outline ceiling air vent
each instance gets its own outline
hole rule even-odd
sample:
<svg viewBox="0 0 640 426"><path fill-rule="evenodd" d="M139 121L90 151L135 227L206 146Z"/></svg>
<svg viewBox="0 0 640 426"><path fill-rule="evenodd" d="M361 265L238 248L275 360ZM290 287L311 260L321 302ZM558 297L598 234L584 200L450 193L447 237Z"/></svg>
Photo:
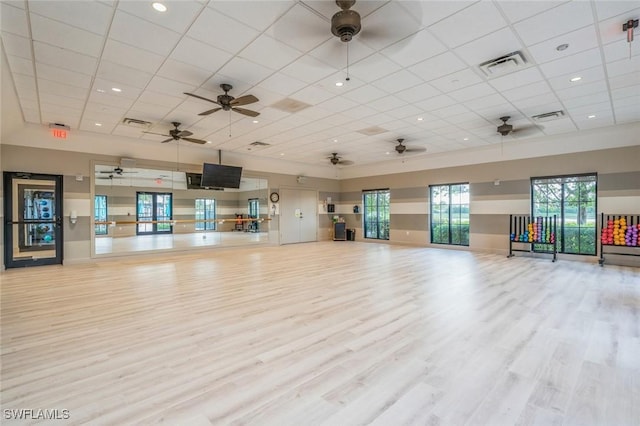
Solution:
<svg viewBox="0 0 640 426"><path fill-rule="evenodd" d="M285 98L271 105L271 107L278 109L285 112L294 113L302 110L312 105L290 98Z"/></svg>
<svg viewBox="0 0 640 426"><path fill-rule="evenodd" d="M152 123L147 121L137 119L129 118L124 118L122 122L126 125L139 128L144 128L146 129L150 127Z"/></svg>
<svg viewBox="0 0 640 426"><path fill-rule="evenodd" d="M541 114L535 115L531 117L534 121L539 122L546 122L556 120L564 117L564 112L560 110L561 111L555 111Z"/></svg>
<svg viewBox="0 0 640 426"><path fill-rule="evenodd" d="M516 70L524 65L526 61L523 55L520 51L515 51L504 56L487 61L479 65L479 67L486 76L491 77L508 73Z"/></svg>

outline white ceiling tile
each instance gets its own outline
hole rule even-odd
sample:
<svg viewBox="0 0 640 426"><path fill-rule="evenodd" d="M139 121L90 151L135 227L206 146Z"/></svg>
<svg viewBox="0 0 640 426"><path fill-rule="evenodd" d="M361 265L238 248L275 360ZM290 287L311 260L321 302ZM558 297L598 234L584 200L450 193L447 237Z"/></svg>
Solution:
<svg viewBox="0 0 640 426"><path fill-rule="evenodd" d="M313 83L323 79L337 72L336 68L332 67L321 61L311 56L303 56L281 70L284 75L287 75L308 83Z"/></svg>
<svg viewBox="0 0 640 426"><path fill-rule="evenodd" d="M35 57L37 62L46 64L84 74L89 75L93 75L96 71L98 60L94 57L81 54L70 50L55 46L50 45L35 41L33 44Z"/></svg>
<svg viewBox="0 0 640 426"><path fill-rule="evenodd" d="M375 51L369 47L355 39L349 42L348 49L346 44L339 41L338 39L333 38L328 40L316 48L309 52L311 56L336 68L341 70L346 68L347 64L347 48L348 52L349 64L353 64L368 56L372 55Z"/></svg>
<svg viewBox="0 0 640 426"><path fill-rule="evenodd" d="M382 49L390 45L413 35L421 29L421 25L416 18L409 13L406 9L395 2L386 2L382 6L363 18L361 22L362 26L360 33L356 36L364 43L377 50Z"/></svg>
<svg viewBox="0 0 640 426"><path fill-rule="evenodd" d="M165 111L167 108L171 109L176 108L184 100L184 96L178 96L178 94L171 96L166 94L150 91L152 90L145 90L139 97L135 105L139 102L161 106Z"/></svg>
<svg viewBox="0 0 640 426"><path fill-rule="evenodd" d="M609 94L606 90L601 92L587 95L588 96L581 96L568 99L563 99L563 103L570 111L574 108L580 107L593 104L606 102L610 101Z"/></svg>
<svg viewBox="0 0 640 426"><path fill-rule="evenodd" d="M561 119L563 120L558 120L544 123L543 130L546 135L562 134L570 132L576 131L577 129L573 122L568 119Z"/></svg>
<svg viewBox="0 0 640 426"><path fill-rule="evenodd" d="M72 98L55 94L40 92L40 101L42 105L57 105L74 109L79 113L84 107L85 99L80 99Z"/></svg>
<svg viewBox="0 0 640 426"><path fill-rule="evenodd" d="M347 98L357 102L361 104L367 104L367 103L380 98L387 95L387 93L377 88L370 85L366 85L354 90L353 90L343 95Z"/></svg>
<svg viewBox="0 0 640 426"><path fill-rule="evenodd" d="M470 69L465 69L429 82L431 85L445 93L447 93L468 86L482 82L482 80L475 72Z"/></svg>
<svg viewBox="0 0 640 426"><path fill-rule="evenodd" d="M404 67L410 66L444 52L448 49L425 29L412 36L404 39L384 49L381 53L398 64Z"/></svg>
<svg viewBox="0 0 640 426"><path fill-rule="evenodd" d="M217 1L210 3L210 7L224 14L248 25L259 31L263 31L269 27L274 21L285 13L290 8L296 3L291 0L283 0L271 2L261 1L245 1L241 2L240 1Z"/></svg>
<svg viewBox="0 0 640 426"><path fill-rule="evenodd" d="M398 98L411 103L434 97L443 94L428 83L424 83L417 86L399 92L395 94Z"/></svg>
<svg viewBox="0 0 640 426"><path fill-rule="evenodd" d="M257 37L259 33L253 29L210 8L206 8L199 16L187 33L188 36L231 53L237 53Z"/></svg>
<svg viewBox="0 0 640 426"><path fill-rule="evenodd" d="M440 96L433 97L423 101L414 103L414 105L426 111L432 111L446 107L452 105L453 105L457 102L447 95L438 95Z"/></svg>
<svg viewBox="0 0 640 426"><path fill-rule="evenodd" d="M499 91L504 91L525 86L531 84L539 82L544 79L542 75L538 69L534 67L530 67L523 70L492 79L488 83Z"/></svg>
<svg viewBox="0 0 640 426"><path fill-rule="evenodd" d="M272 92L280 94L286 97L298 91L307 86L307 83L299 80L295 78L278 73L277 73L260 82L260 87L264 88Z"/></svg>
<svg viewBox="0 0 640 426"><path fill-rule="evenodd" d="M501 90L502 95L508 100L511 101L528 98L538 95L549 93L552 91L546 81L540 81L535 83L534 83L517 87L507 90Z"/></svg>
<svg viewBox="0 0 640 426"><path fill-rule="evenodd" d="M611 116L606 116L596 117L592 119L574 120L578 129L583 130L608 126L616 124L615 123L613 115L609 115Z"/></svg>
<svg viewBox="0 0 640 426"><path fill-rule="evenodd" d="M583 84L582 85L566 88L567 89L556 90L556 93L559 98L563 100L598 93L607 90L607 86L604 80L597 81Z"/></svg>
<svg viewBox="0 0 640 426"><path fill-rule="evenodd" d="M268 67L274 70L277 70L291 63L301 56L301 52L266 35L261 35L244 49L240 53L241 57Z"/></svg>
<svg viewBox="0 0 640 426"><path fill-rule="evenodd" d="M116 94L111 94L115 92L110 91L101 93L94 90L90 92L89 98L89 102L97 102L105 105L117 107L122 108L129 108L130 106L135 100L138 96L132 97L122 96L122 93ZM103 85L109 85L109 84L100 80L96 80L93 87L97 87Z"/></svg>
<svg viewBox="0 0 640 426"><path fill-rule="evenodd" d="M603 47L603 50L605 55L605 59L607 63L621 60L626 59L640 55L640 44L636 43L628 43L625 38L608 44ZM638 36L640 37L640 33Z"/></svg>
<svg viewBox="0 0 640 426"><path fill-rule="evenodd" d="M595 67L583 70L577 73L568 74L548 79L549 83L554 90L559 90L573 88L579 88L584 85L598 81L601 81L605 79L604 69L600 66ZM571 82L571 78L580 76L581 80L575 82Z"/></svg>
<svg viewBox="0 0 640 426"><path fill-rule="evenodd" d="M631 98L640 99L640 85L632 86L620 89L611 90L611 96L614 102L615 102L621 99L627 98Z"/></svg>
<svg viewBox="0 0 640 426"><path fill-rule="evenodd" d="M399 3L415 16L419 18L423 26L427 26L431 25L454 14L478 1L475 0L471 1L435 1L417 2L414 0L400 0Z"/></svg>
<svg viewBox="0 0 640 426"><path fill-rule="evenodd" d="M390 95L378 99L367 104L370 107L379 111L384 112L403 107L407 105L405 102L392 95ZM381 122L389 121L390 117L388 119Z"/></svg>
<svg viewBox="0 0 640 426"><path fill-rule="evenodd" d="M149 82L146 88L147 89L155 92L183 98L183 93L195 91L196 87L192 85L187 84L156 75Z"/></svg>
<svg viewBox="0 0 640 426"><path fill-rule="evenodd" d="M27 16L25 10L21 8L14 7L8 3L4 2L0 2L0 26L2 31L23 37L29 37L27 21Z"/></svg>
<svg viewBox="0 0 640 426"><path fill-rule="evenodd" d="M112 39L108 39L103 52L101 59L146 72L155 73L164 61L164 57L155 53L132 46Z"/></svg>
<svg viewBox="0 0 640 426"><path fill-rule="evenodd" d="M430 31L451 48L459 46L463 44L479 38L489 33L504 27L508 24L502 16L493 3L488 1L480 1L457 13L429 27Z"/></svg>
<svg viewBox="0 0 640 426"><path fill-rule="evenodd" d="M640 108L634 107L615 107L615 117L616 123L635 122L640 121Z"/></svg>
<svg viewBox="0 0 640 426"><path fill-rule="evenodd" d="M329 23L305 7L300 4L296 4L293 8L290 9L271 26L267 29L266 34L301 51L306 52L319 46L326 41L335 37L331 33ZM322 56L317 58L323 60ZM337 43L341 43L336 38Z"/></svg>
<svg viewBox="0 0 640 426"><path fill-rule="evenodd" d="M466 102L475 99L489 96L497 94L493 87L486 83L480 83L470 86L466 87L462 89L456 90L448 93L450 97L454 99L459 102Z"/></svg>
<svg viewBox="0 0 640 426"><path fill-rule="evenodd" d="M345 72L339 71L315 83L315 85L333 93L338 96L341 96L351 91L366 85L367 83L353 76L349 76L349 80L346 80L347 76ZM336 86L337 83L343 83L340 87Z"/></svg>
<svg viewBox="0 0 640 426"><path fill-rule="evenodd" d="M315 86L309 86L299 91L298 91L291 95L292 98L297 100L302 101L311 105L316 105L321 103L335 96L334 94Z"/></svg>
<svg viewBox="0 0 640 426"><path fill-rule="evenodd" d="M105 4L93 1L29 1L29 9L32 14L36 14L88 31L101 35L105 35L113 13L113 9ZM122 2L122 4L131 2Z"/></svg>
<svg viewBox="0 0 640 426"><path fill-rule="evenodd" d="M41 118L39 110L31 109L29 110L23 110L23 115L26 122L35 123L41 123Z"/></svg>
<svg viewBox="0 0 640 426"><path fill-rule="evenodd" d="M471 100L465 101L465 106L473 111L478 110L482 110L486 108L498 105L503 105L508 103L501 94L495 93Z"/></svg>
<svg viewBox="0 0 640 426"><path fill-rule="evenodd" d="M104 41L103 37L93 33L83 30L37 15L31 15L31 25L33 40L57 46L66 49L72 50L76 52L94 57L99 57Z"/></svg>
<svg viewBox="0 0 640 426"><path fill-rule="evenodd" d="M36 70L38 78L49 80L72 85L72 86L84 88L89 88L91 84L91 77L87 75L78 73L49 65L36 63Z"/></svg>
<svg viewBox="0 0 640 426"><path fill-rule="evenodd" d="M606 1L598 2L594 2L598 18L600 20L611 18L615 16L620 15L633 11L638 8L638 3L635 1L624 0L620 1L612 0L608 0Z"/></svg>
<svg viewBox="0 0 640 426"><path fill-rule="evenodd" d="M450 106L430 112L435 116L442 119L447 120L452 117L459 114L463 114L469 112L467 108L460 104Z"/></svg>
<svg viewBox="0 0 640 426"><path fill-rule="evenodd" d="M412 72L424 80L429 81L452 73L466 68L466 64L451 52L447 52L424 61L407 68Z"/></svg>
<svg viewBox="0 0 640 426"><path fill-rule="evenodd" d="M520 36L527 45L535 44L578 29L594 23L590 2L582 1L571 1L519 22L515 27ZM567 16L572 17L567 20Z"/></svg>
<svg viewBox="0 0 640 426"><path fill-rule="evenodd" d="M157 74L163 77L181 82L195 86L199 86L209 79L211 75L211 71L206 70L181 62L171 59L167 59L158 71Z"/></svg>
<svg viewBox="0 0 640 426"><path fill-rule="evenodd" d="M515 100L511 102L514 106L521 110L548 104L553 103L558 103L558 99L555 94L549 93L545 94L542 94L528 98Z"/></svg>
<svg viewBox="0 0 640 426"><path fill-rule="evenodd" d="M325 109L338 113L358 106L359 104L343 96L337 96L327 100L319 104L319 106Z"/></svg>
<svg viewBox="0 0 640 426"><path fill-rule="evenodd" d="M180 33L184 32L203 8L199 2L183 0L163 0L163 4L167 7L167 11L163 13L157 11L151 6L151 2L145 1L121 1L117 4L119 9L153 23Z"/></svg>
<svg viewBox="0 0 640 426"><path fill-rule="evenodd" d="M195 66L199 68L208 70L213 74L232 58L231 54L212 46L185 36L178 44L170 57L181 62Z"/></svg>
<svg viewBox="0 0 640 426"><path fill-rule="evenodd" d="M476 39L454 49L454 52L464 59L465 62L471 66L476 66L490 60L501 57L512 52L522 50L522 45L511 28L507 27L477 39Z"/></svg>
<svg viewBox="0 0 640 426"><path fill-rule="evenodd" d="M528 49L532 56L532 58L537 64L541 64L558 59L573 55L580 52L598 47L598 42L595 25L589 25L580 29L545 41L529 47ZM560 51L555 48L562 44L566 44L570 45L567 49Z"/></svg>
<svg viewBox="0 0 640 426"><path fill-rule="evenodd" d="M614 77L631 73L631 72L640 70L640 56L635 56L630 59L628 57L627 59L613 62L607 64L606 68L608 77Z"/></svg>
<svg viewBox="0 0 640 426"><path fill-rule="evenodd" d="M31 50L31 43L28 38L19 36L4 31L1 33L2 39L2 43L6 54L21 57L27 59L32 59Z"/></svg>
<svg viewBox="0 0 640 426"><path fill-rule="evenodd" d="M36 85L36 81L34 77L25 75L15 74L13 78L16 89L21 90L25 93L30 93L37 94Z"/></svg>
<svg viewBox="0 0 640 426"><path fill-rule="evenodd" d="M350 70L351 74L367 82L371 82L389 74L400 70L401 68L396 64L380 54L374 54L358 62L351 65Z"/></svg>
<svg viewBox="0 0 640 426"><path fill-rule="evenodd" d="M602 64L600 49L595 48L560 59L543 64L539 67L547 78L564 75L570 73L579 72L582 70L594 67Z"/></svg>
<svg viewBox="0 0 640 426"><path fill-rule="evenodd" d="M24 98L20 97L20 105L23 111L26 110L39 110L39 102L36 100L38 96L34 96L34 99L32 99Z"/></svg>
<svg viewBox="0 0 640 426"><path fill-rule="evenodd" d="M34 76L34 66L31 60L20 57L9 55L7 55L7 58L11 72L17 74L25 75L30 76Z"/></svg>
<svg viewBox="0 0 640 426"><path fill-rule="evenodd" d="M151 78L152 74L130 68L103 60L100 64L96 76L98 78L116 83L142 89L147 85Z"/></svg>
<svg viewBox="0 0 640 426"><path fill-rule="evenodd" d="M615 77L609 78L609 86L611 90L614 90L626 87L633 86L640 84L640 71L630 73L621 75ZM638 102L640 108L640 98Z"/></svg>
<svg viewBox="0 0 640 426"><path fill-rule="evenodd" d="M109 34L109 38L146 50L162 55L166 55L173 50L181 36L180 34L165 28L129 14L118 10L114 17Z"/></svg>
<svg viewBox="0 0 640 426"><path fill-rule="evenodd" d="M58 96L64 96L85 101L87 99L89 92L89 88L81 88L62 83L49 80L44 80L40 79L38 82L38 88L41 93L46 93Z"/></svg>
<svg viewBox="0 0 640 426"><path fill-rule="evenodd" d="M273 73L274 72L270 69L257 64L240 57L235 57L224 66L219 71L220 74L228 75L238 79L239 80L253 85L257 84Z"/></svg>
<svg viewBox="0 0 640 426"><path fill-rule="evenodd" d="M365 117L377 114L377 111L364 105L360 105L360 106L353 108L344 111L343 114L356 120L349 123L344 124L343 126L351 130L356 131L366 127L362 122L356 121Z"/></svg>
<svg viewBox="0 0 640 426"><path fill-rule="evenodd" d="M404 70L400 70L400 71L390 74L371 83L374 86L388 93L394 93L409 89L416 86L419 86L423 81L415 75L408 71Z"/></svg>
<svg viewBox="0 0 640 426"><path fill-rule="evenodd" d="M522 106L519 108L521 113L528 117L533 117L533 116L562 110L562 104L558 102L547 103L543 104L527 106Z"/></svg>
<svg viewBox="0 0 640 426"><path fill-rule="evenodd" d="M498 3L498 5L508 17L511 22L517 22L526 18L528 18L553 8L557 7L562 4L562 1L553 0L555 1L506 1Z"/></svg>
<svg viewBox="0 0 640 426"><path fill-rule="evenodd" d="M611 102L607 101L606 102L596 103L584 106L573 108L567 112L576 120L587 120L589 115L594 115L598 116L611 115L613 114Z"/></svg>

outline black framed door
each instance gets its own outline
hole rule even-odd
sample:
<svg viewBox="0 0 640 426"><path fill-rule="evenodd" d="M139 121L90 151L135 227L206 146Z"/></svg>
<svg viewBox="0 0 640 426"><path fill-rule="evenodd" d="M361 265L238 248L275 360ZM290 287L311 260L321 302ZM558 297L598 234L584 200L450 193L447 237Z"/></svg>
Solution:
<svg viewBox="0 0 640 426"><path fill-rule="evenodd" d="M4 188L4 212L5 222L4 227L5 267L10 268L56 264L62 264L63 258L63 245L62 176L17 172L3 172Z"/></svg>
<svg viewBox="0 0 640 426"><path fill-rule="evenodd" d="M172 229L171 223L172 217L172 193L137 192L136 197L136 220L138 223L136 229L136 235L163 234L172 234Z"/></svg>

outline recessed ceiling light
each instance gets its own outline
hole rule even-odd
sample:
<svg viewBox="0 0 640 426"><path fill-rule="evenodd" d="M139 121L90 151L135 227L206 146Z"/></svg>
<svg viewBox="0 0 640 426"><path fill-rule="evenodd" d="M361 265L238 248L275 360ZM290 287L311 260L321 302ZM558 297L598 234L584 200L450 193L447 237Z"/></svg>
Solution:
<svg viewBox="0 0 640 426"><path fill-rule="evenodd" d="M165 12L167 11L167 7L163 4L159 2L154 2L152 5L152 6L156 11L161 12Z"/></svg>
<svg viewBox="0 0 640 426"><path fill-rule="evenodd" d="M334 139L333 142L336 143L338 142L338 139Z"/></svg>
<svg viewBox="0 0 640 426"><path fill-rule="evenodd" d="M334 84L338 87L342 87L344 83L339 81L340 82L337 82Z"/></svg>
<svg viewBox="0 0 640 426"><path fill-rule="evenodd" d="M112 87L111 90L115 92L122 92L122 89L116 87Z"/></svg>
<svg viewBox="0 0 640 426"><path fill-rule="evenodd" d="M211 144L213 142L211 141L206 141L207 144Z"/></svg>
<svg viewBox="0 0 640 426"><path fill-rule="evenodd" d="M96 121L95 126L101 127L99 126L103 126L102 125L101 123L97 123Z"/></svg>
<svg viewBox="0 0 640 426"><path fill-rule="evenodd" d="M391 153L387 151L386 154L387 155L389 155Z"/></svg>
<svg viewBox="0 0 640 426"><path fill-rule="evenodd" d="M424 118L421 117L417 118L417 121L423 121L423 119Z"/></svg>
<svg viewBox="0 0 640 426"><path fill-rule="evenodd" d="M566 44L561 44L556 47L557 52L558 51L562 51L566 50L569 46L569 44L568 44L564 43Z"/></svg>
<svg viewBox="0 0 640 426"><path fill-rule="evenodd" d="M253 123L259 123L259 120L253 120Z"/></svg>
<svg viewBox="0 0 640 426"><path fill-rule="evenodd" d="M101 89L97 89L97 92L101 93L105 93L105 90Z"/></svg>
<svg viewBox="0 0 640 426"><path fill-rule="evenodd" d="M596 115L590 115L586 118L591 119L596 117Z"/></svg>
<svg viewBox="0 0 640 426"><path fill-rule="evenodd" d="M469 139L470 138L466 137L462 139L465 141L468 141Z"/></svg>
<svg viewBox="0 0 640 426"><path fill-rule="evenodd" d="M579 76L575 76L577 77L572 77L570 80L570 82L576 82L581 80L583 78Z"/></svg>
<svg viewBox="0 0 640 426"><path fill-rule="evenodd" d="M284 156L285 154L284 153L280 153L280 156Z"/></svg>

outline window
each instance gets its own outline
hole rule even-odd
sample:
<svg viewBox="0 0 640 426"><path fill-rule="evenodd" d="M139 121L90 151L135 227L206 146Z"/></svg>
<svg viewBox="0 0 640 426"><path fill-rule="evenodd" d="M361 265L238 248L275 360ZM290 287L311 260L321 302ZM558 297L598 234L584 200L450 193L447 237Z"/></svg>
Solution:
<svg viewBox="0 0 640 426"><path fill-rule="evenodd" d="M259 216L259 199L255 198L253 199L249 199L248 202L248 217L251 218L258 218Z"/></svg>
<svg viewBox="0 0 640 426"><path fill-rule="evenodd" d="M94 199L94 221L99 222L103 222L107 221L107 195L96 195ZM95 235L108 235L108 229L106 224L99 224L95 226Z"/></svg>
<svg viewBox="0 0 640 426"><path fill-rule="evenodd" d="M596 255L596 214L597 174L587 174L583 175L531 178L532 202L532 217L557 215L557 231L556 240L558 252L563 253Z"/></svg>
<svg viewBox="0 0 640 426"><path fill-rule="evenodd" d="M216 230L216 225L215 221L216 217L216 203L215 199L195 199L195 217L196 221L195 226L195 230Z"/></svg>
<svg viewBox="0 0 640 426"><path fill-rule="evenodd" d="M390 193L388 189L382 189L380 190L369 190L363 191L364 219L364 237L367 238L389 240L390 210Z"/></svg>
<svg viewBox="0 0 640 426"><path fill-rule="evenodd" d="M172 233L171 222L172 218L172 194L168 193L137 192L136 213L136 220L139 222L151 222L149 223L137 223L137 235L151 234Z"/></svg>
<svg viewBox="0 0 640 426"><path fill-rule="evenodd" d="M430 225L431 243L469 246L469 183L460 183L458 184L450 184L430 186Z"/></svg>

